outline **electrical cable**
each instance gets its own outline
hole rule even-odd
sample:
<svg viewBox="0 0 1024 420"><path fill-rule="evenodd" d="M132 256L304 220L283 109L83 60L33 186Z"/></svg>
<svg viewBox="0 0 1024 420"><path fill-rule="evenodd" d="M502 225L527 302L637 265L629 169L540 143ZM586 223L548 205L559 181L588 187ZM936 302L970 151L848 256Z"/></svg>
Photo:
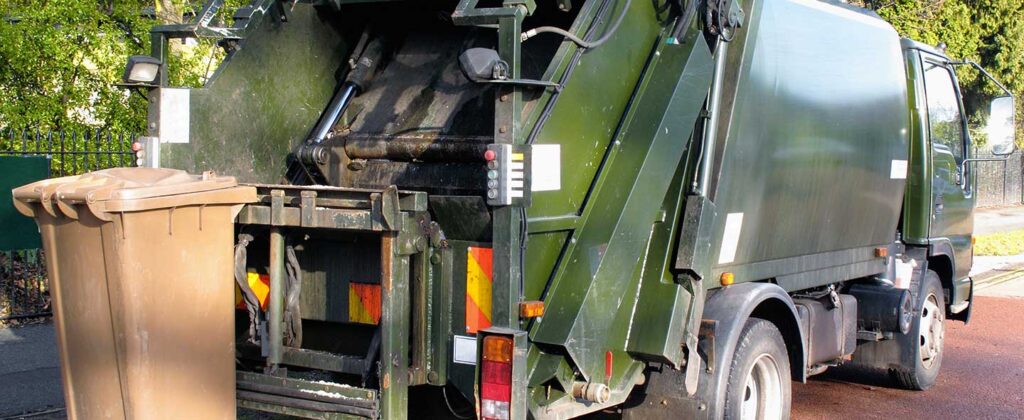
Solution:
<svg viewBox="0 0 1024 420"><path fill-rule="evenodd" d="M544 108L536 123L535 123L527 140L527 144L533 144L538 136L541 129L549 118L558 99L561 93L561 89L558 89L553 92L551 97ZM578 47L558 82L559 86L564 87L576 67L580 61L583 54L587 49ZM613 0L605 0L601 5L597 12L595 21L604 16ZM597 30L596 24L590 27L585 35L585 39L591 37Z"/></svg>
<svg viewBox="0 0 1024 420"><path fill-rule="evenodd" d="M625 3L619 15L610 28L598 39L594 41L586 41L563 29L551 26L544 26L532 29L525 32L521 35L521 41L525 41L541 33L554 33L562 36L572 41L582 48L588 49L597 47L605 43L614 35L624 19L629 10L632 0L625 0Z"/></svg>
<svg viewBox="0 0 1024 420"><path fill-rule="evenodd" d="M447 395L447 386L443 386L442 389L443 398L446 406L450 413L455 417L460 420L467 420L473 417L471 416L464 416L457 413L452 406Z"/></svg>

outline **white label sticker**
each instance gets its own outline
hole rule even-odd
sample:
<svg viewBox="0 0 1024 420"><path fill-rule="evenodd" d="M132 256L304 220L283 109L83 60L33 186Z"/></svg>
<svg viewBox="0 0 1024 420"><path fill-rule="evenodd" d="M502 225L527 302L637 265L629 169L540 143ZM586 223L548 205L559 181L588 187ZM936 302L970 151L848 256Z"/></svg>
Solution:
<svg viewBox="0 0 1024 420"><path fill-rule="evenodd" d="M158 129L160 141L166 143L189 143L190 131L190 89L184 88L159 88L159 125Z"/></svg>
<svg viewBox="0 0 1024 420"><path fill-rule="evenodd" d="M891 163L890 179L906 179L908 168L908 160L892 160Z"/></svg>
<svg viewBox="0 0 1024 420"><path fill-rule="evenodd" d="M561 175L560 166L560 145L556 144L540 144L532 146L531 191L556 191L560 190L560 179Z"/></svg>
<svg viewBox="0 0 1024 420"><path fill-rule="evenodd" d="M454 352L453 361L456 363L471 365L476 365L477 361L477 339L474 337L456 335L454 338Z"/></svg>
<svg viewBox="0 0 1024 420"><path fill-rule="evenodd" d="M734 261L738 245L743 219L743 213L729 213L727 216L719 255L718 264L723 264L730 263Z"/></svg>

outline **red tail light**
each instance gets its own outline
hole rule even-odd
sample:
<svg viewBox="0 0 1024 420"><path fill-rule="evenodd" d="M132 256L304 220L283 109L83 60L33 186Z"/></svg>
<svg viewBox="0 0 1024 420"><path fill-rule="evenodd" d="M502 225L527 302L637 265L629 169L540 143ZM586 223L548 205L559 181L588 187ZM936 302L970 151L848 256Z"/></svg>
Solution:
<svg viewBox="0 0 1024 420"><path fill-rule="evenodd" d="M483 338L483 351L481 367L481 408L480 417L484 420L506 420L510 418L510 413L513 351L513 340L509 337L494 335L490 335Z"/></svg>

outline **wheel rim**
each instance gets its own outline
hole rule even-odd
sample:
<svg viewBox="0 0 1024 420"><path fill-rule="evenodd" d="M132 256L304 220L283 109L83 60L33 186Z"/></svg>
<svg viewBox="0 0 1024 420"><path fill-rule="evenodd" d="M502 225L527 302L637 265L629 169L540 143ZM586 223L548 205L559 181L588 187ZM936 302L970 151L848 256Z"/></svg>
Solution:
<svg viewBox="0 0 1024 420"><path fill-rule="evenodd" d="M770 354L761 354L757 358L746 376L743 391L740 418L744 420L767 420L780 419L782 415L782 402L783 396L781 379L778 364Z"/></svg>
<svg viewBox="0 0 1024 420"><path fill-rule="evenodd" d="M922 365L927 369L931 369L937 362L941 355L944 336L943 314L938 304L935 294L929 294L924 303L920 316L919 342L920 348L919 355Z"/></svg>

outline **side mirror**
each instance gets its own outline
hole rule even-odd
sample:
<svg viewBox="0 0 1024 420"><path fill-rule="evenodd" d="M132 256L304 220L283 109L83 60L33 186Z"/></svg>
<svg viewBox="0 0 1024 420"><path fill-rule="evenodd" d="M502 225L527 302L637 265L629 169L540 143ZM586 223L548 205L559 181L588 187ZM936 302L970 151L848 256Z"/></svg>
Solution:
<svg viewBox="0 0 1024 420"><path fill-rule="evenodd" d="M992 154L998 156L1004 156L1012 154L1016 150L1015 135L1016 130L1015 123L1015 102L1013 96L1003 96L994 99L991 103L990 108L990 113L987 125L985 129L988 139L989 148Z"/></svg>

